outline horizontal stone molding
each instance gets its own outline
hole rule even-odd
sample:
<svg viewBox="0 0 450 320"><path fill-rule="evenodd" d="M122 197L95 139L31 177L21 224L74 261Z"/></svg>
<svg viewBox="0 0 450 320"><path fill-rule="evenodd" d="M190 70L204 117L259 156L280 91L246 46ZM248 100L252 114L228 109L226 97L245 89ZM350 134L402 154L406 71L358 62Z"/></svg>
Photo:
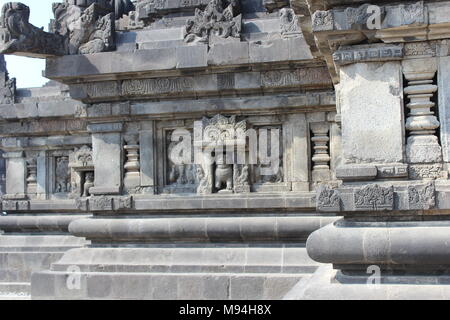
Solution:
<svg viewBox="0 0 450 320"><path fill-rule="evenodd" d="M162 101L148 101L144 102L136 101L99 103L90 105L85 105L79 102L73 101L71 106L62 113L57 104L48 109L47 115L40 117L30 113L20 113L10 111L21 107L16 104L0 107L0 136L11 136L30 133L45 133L50 132L57 135L48 137L26 138L21 142L12 140L6 144L2 143L4 149L28 145L32 146L51 147L60 144L84 144L88 142L78 142L86 137L76 136L61 136L60 133L71 133L75 131L85 132L87 128L87 119L102 120L120 119L131 116L148 116L154 119L164 119L185 118L187 114L194 116L201 116L212 110L219 113L224 111L254 114L272 114L274 109L282 113L291 112L313 111L324 110L328 111L335 110L335 93L331 91L296 93L291 92L280 95L268 94L263 96L219 97L213 97L198 99L189 99ZM84 114L82 119L78 119L79 108L83 109ZM76 119L67 120L68 116ZM58 121L53 120L60 117Z"/></svg>
<svg viewBox="0 0 450 320"><path fill-rule="evenodd" d="M343 268L347 265L351 268L357 265L374 265L385 266L394 269L398 266L403 269L407 266L420 269L422 265L441 265L444 269L448 269L450 262L448 258L450 254L450 247L446 240L450 231L450 223L442 221L436 222L419 221L415 222L354 222L342 219L311 234L307 242L308 253L313 260L323 263L332 263Z"/></svg>
<svg viewBox="0 0 450 320"><path fill-rule="evenodd" d="M213 44L208 52L208 46L203 44L191 45L182 45L158 48L148 48L147 45L157 44L162 41L141 43L136 51L136 39L131 40L132 50L126 51L107 52L85 55L69 55L47 59L46 64L45 76L50 79L66 82L84 78L107 78L114 79L116 75L133 73L137 74L158 72L163 73L181 73L186 70L202 70L218 68L223 70L224 68L232 69L238 66L248 68L266 63L300 63L309 64L314 58L306 42L302 37L284 39L278 38L259 41L226 41ZM259 22L253 20L247 23L254 26Z"/></svg>
<svg viewBox="0 0 450 320"><path fill-rule="evenodd" d="M311 67L286 70L218 74L140 79L133 79L114 81L106 81L88 82L80 84L70 84L70 94L73 99L90 102L139 99L146 97L192 97L207 95L221 94L240 92L258 92L265 91L270 92L287 90L297 88L330 88L332 83L326 68L322 67Z"/></svg>
<svg viewBox="0 0 450 320"><path fill-rule="evenodd" d="M243 273L272 272L282 273L303 272L315 271L316 265L307 255L304 247L296 247L277 245L273 247L245 247L241 246L231 247L185 247L165 248L161 247L137 248L80 248L66 253L63 258L52 266L52 270L57 272L66 271L68 266L77 264L83 272L116 272L119 265L124 272L136 273L140 272L150 274L154 272L166 273L183 271L190 274L203 272L220 273L226 273L230 272Z"/></svg>
<svg viewBox="0 0 450 320"><path fill-rule="evenodd" d="M145 218L107 219L101 218L77 220L70 224L69 229L71 234L79 237L83 237L96 242L181 242L269 242L304 241L314 231L335 220L335 217L306 216L296 216L278 217L269 216L265 217L219 217L201 218L191 217L181 218L177 217L169 218Z"/></svg>
<svg viewBox="0 0 450 320"><path fill-rule="evenodd" d="M0 216L0 229L7 233L12 232L35 232L39 233L56 232L68 232L68 227L70 223L78 219L90 217L90 215L68 214L47 214L31 215L18 214L14 215L10 215Z"/></svg>
<svg viewBox="0 0 450 320"><path fill-rule="evenodd" d="M333 54L333 61L338 65L344 65L361 62L382 61L402 60L404 55L402 46L382 46L378 47L358 48L356 45L354 48L342 49L338 51Z"/></svg>

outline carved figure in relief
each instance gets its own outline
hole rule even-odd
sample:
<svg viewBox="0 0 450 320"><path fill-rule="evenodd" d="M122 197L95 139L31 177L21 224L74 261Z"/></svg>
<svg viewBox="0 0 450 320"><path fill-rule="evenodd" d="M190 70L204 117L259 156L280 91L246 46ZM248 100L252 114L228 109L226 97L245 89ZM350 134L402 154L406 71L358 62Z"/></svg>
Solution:
<svg viewBox="0 0 450 320"><path fill-rule="evenodd" d="M210 178L208 174L201 168L203 167L197 167L196 171L199 182L198 188L197 189L197 193L200 194L207 194L211 193L211 189Z"/></svg>
<svg viewBox="0 0 450 320"><path fill-rule="evenodd" d="M185 158L191 156L183 154L191 143L191 142L183 140L187 137L181 136L179 141L172 141L173 131L167 137L169 144L167 152L168 156L168 165L169 169L168 176L168 180L169 184L176 184L180 185L191 184L196 184L196 165L190 163L190 159Z"/></svg>
<svg viewBox="0 0 450 320"><path fill-rule="evenodd" d="M225 190L229 191L233 190L233 166L230 164L226 164L224 158L225 157L220 157L220 158L216 160L215 181L215 186L218 191ZM225 184L225 189L223 187Z"/></svg>
<svg viewBox="0 0 450 320"><path fill-rule="evenodd" d="M83 197L88 197L90 194L89 189L94 186L94 173L92 172L86 172L85 177L85 182L83 186Z"/></svg>
<svg viewBox="0 0 450 320"><path fill-rule="evenodd" d="M55 183L55 193L61 193L70 192L70 179L69 162L69 158L66 156L56 157L56 163L55 176L56 174Z"/></svg>

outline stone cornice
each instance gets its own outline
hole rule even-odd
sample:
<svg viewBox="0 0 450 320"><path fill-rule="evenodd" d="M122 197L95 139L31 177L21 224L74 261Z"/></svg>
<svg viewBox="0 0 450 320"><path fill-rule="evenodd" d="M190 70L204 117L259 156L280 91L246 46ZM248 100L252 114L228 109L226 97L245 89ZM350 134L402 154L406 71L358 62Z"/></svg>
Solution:
<svg viewBox="0 0 450 320"><path fill-rule="evenodd" d="M446 1L442 2L404 1L391 4L380 1L365 2L359 1L319 1L307 0L312 17L312 28L316 41L317 46L327 64L334 83L339 83L338 68L332 55L341 47L370 42L399 43L407 43L421 41L445 39L450 38L449 28L450 24L446 9L450 3ZM381 15L380 26L373 28L368 23L371 16L367 11L369 5L378 5ZM351 4L355 6L342 7ZM329 9L335 5L341 6Z"/></svg>

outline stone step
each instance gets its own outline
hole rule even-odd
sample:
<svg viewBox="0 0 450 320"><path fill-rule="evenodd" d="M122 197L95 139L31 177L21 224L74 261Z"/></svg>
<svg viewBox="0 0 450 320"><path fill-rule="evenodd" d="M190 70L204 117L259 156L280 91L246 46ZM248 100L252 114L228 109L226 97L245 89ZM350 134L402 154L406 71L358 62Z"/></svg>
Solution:
<svg viewBox="0 0 450 320"><path fill-rule="evenodd" d="M58 261L64 253L62 252L0 252L0 281L5 282L30 282L31 274L33 272L44 270L49 270L51 263Z"/></svg>
<svg viewBox="0 0 450 320"><path fill-rule="evenodd" d="M203 272L224 273L228 272L239 273L307 273L316 271L317 263L310 259L304 247L276 246L270 247L222 246L224 247L185 247L115 248L82 248L70 250L57 262L52 264L51 270L58 271L67 271L69 267L76 266L83 272L163 272L173 273L188 272L196 273Z"/></svg>
<svg viewBox="0 0 450 320"><path fill-rule="evenodd" d="M113 299L172 300L242 300L281 299L302 279L311 275L309 274L287 274L265 273L248 274L244 273L225 273L221 274L199 273L150 273L90 272L70 275L66 272L45 271L33 274L32 283L32 299L90 299L94 300ZM68 282L72 275L76 281ZM72 287L75 283L79 287Z"/></svg>
<svg viewBox="0 0 450 320"><path fill-rule="evenodd" d="M27 252L44 253L52 253L65 252L68 250L72 249L79 248L79 246L47 246L43 247L21 246L0 246L0 254Z"/></svg>
<svg viewBox="0 0 450 320"><path fill-rule="evenodd" d="M3 300L31 300L31 296L29 295L22 296L20 295L6 295L4 296L0 295L0 301Z"/></svg>

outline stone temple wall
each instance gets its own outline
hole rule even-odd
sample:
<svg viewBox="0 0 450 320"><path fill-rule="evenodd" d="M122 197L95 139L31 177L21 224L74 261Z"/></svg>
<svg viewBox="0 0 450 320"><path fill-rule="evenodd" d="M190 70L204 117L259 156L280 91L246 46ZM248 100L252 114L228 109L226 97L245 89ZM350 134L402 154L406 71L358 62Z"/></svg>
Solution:
<svg viewBox="0 0 450 320"><path fill-rule="evenodd" d="M19 3L5 4L0 21L0 52L46 59L45 76L53 81L41 88L17 89L4 64L0 75L0 146L6 166L5 187L1 203L0 234L0 298L67 299L189 299L442 298L448 297L448 196L448 121L447 116L448 36L450 1L386 1L290 0L185 0L64 1L55 5L49 33L28 23L28 7ZM367 285L373 270L378 273L376 289Z"/></svg>

